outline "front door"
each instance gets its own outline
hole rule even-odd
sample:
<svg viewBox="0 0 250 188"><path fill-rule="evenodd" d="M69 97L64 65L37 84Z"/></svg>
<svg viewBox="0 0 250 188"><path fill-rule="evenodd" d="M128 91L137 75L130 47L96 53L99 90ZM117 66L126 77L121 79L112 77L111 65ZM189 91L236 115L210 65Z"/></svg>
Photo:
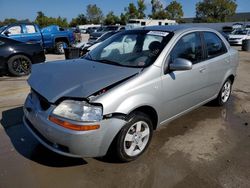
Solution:
<svg viewBox="0 0 250 188"><path fill-rule="evenodd" d="M186 59L192 62L193 66L191 70L181 71L170 71L162 76L162 101L164 101L162 104L162 118L163 122L170 119L194 106L199 104L209 98L206 92L207 80L208 77L207 72L207 63L202 61L204 56L204 52L203 47L201 40L201 36L200 32L193 32L185 35L180 38L177 42L174 47L171 51L167 59L169 59L167 63L173 63L175 58L181 58Z"/></svg>

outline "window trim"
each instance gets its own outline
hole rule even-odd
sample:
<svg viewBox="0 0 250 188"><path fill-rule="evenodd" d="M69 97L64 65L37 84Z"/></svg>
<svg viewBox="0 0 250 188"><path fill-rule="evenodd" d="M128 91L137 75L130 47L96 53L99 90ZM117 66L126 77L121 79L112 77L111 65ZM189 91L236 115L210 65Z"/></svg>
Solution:
<svg viewBox="0 0 250 188"><path fill-rule="evenodd" d="M10 28L19 26L21 29L21 33L17 34L12 34L11 36L15 35L13 36L17 35L21 35L24 34L23 30L22 25L12 25L8 27L7 27L4 32L9 30Z"/></svg>
<svg viewBox="0 0 250 188"><path fill-rule="evenodd" d="M205 57L204 55L204 60L209 60L220 56L224 54L228 53L228 49L227 46L223 40L219 35L212 31L202 31L201 33L203 42L204 44L204 53ZM223 46L225 50L225 52L223 52L214 56L210 57L208 57L208 50L207 45L205 40L205 36L204 34L207 33L211 33L217 36L217 38L221 41Z"/></svg>
<svg viewBox="0 0 250 188"><path fill-rule="evenodd" d="M202 31L192 31L194 32L190 32L183 35L179 38L177 40L170 51L168 55L166 59L168 59L168 56L170 56L170 55L179 41L184 37L190 34L197 34L197 35L199 38L201 43L202 57L200 60L195 62L196 63L192 62L192 66L193 65L203 62L201 61L204 61L205 57L205 53L204 49L205 50L203 41L202 36Z"/></svg>

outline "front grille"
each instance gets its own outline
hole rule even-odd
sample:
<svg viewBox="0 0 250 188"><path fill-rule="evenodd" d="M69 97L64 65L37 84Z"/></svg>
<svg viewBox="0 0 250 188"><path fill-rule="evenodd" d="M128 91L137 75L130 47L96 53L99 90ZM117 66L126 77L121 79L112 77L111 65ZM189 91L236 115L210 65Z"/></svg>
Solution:
<svg viewBox="0 0 250 188"><path fill-rule="evenodd" d="M37 97L39 101L40 105L43 111L44 110L45 111L50 108L51 105L47 99L46 99L41 95L32 89L32 92L35 93L35 94Z"/></svg>

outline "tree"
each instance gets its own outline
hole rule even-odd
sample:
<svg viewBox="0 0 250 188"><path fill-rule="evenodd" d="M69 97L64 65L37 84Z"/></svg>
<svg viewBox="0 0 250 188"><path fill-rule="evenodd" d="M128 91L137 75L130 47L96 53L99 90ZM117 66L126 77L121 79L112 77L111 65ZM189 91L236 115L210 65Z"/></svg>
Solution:
<svg viewBox="0 0 250 188"><path fill-rule="evenodd" d="M95 4L91 5L93 4L89 4L88 6L87 4L87 8L86 12L87 18L89 23L97 24L102 23L103 14L102 13L101 9Z"/></svg>
<svg viewBox="0 0 250 188"><path fill-rule="evenodd" d="M71 26L69 27L76 27L78 25L84 25L88 23L86 16L83 14L79 14L77 17L72 19L69 25Z"/></svg>
<svg viewBox="0 0 250 188"><path fill-rule="evenodd" d="M228 17L234 15L237 7L236 0L204 0L202 1L197 3L196 6L196 21L199 22L225 22L227 18Z"/></svg>
<svg viewBox="0 0 250 188"><path fill-rule="evenodd" d="M126 25L128 21L128 17L127 14L125 14L121 13L120 18L120 22L118 22L122 25Z"/></svg>
<svg viewBox="0 0 250 188"><path fill-rule="evenodd" d="M63 18L59 16L58 18L49 17L45 16L45 15L42 11L38 11L40 12L37 12L37 16L35 20L35 23L39 25L41 27L45 27L49 25L57 25L61 27L68 27L68 23L66 18Z"/></svg>
<svg viewBox="0 0 250 188"><path fill-rule="evenodd" d="M175 0L174 0L166 7L167 15L168 13L168 18L171 19L179 21L181 18L182 16L183 18L183 12L182 5Z"/></svg>
<svg viewBox="0 0 250 188"><path fill-rule="evenodd" d="M159 1L161 0L151 0L152 10L152 14L150 16L151 18L156 19L166 19L168 17L167 13L163 8L163 4Z"/></svg>
<svg viewBox="0 0 250 188"><path fill-rule="evenodd" d="M133 4L135 3L129 3L129 6L125 8L126 14L126 15L128 18L129 19L136 19L138 15L138 11L135 5Z"/></svg>
<svg viewBox="0 0 250 188"><path fill-rule="evenodd" d="M137 18L139 19L143 19L145 17L145 13L144 12L146 8L146 6L144 0L138 0L137 3L138 8L137 13L138 14Z"/></svg>
<svg viewBox="0 0 250 188"><path fill-rule="evenodd" d="M110 11L106 16L106 18L104 20L104 24L107 25L116 25L114 24L119 23L120 19L119 21L119 17L115 16L113 11Z"/></svg>
<svg viewBox="0 0 250 188"><path fill-rule="evenodd" d="M48 21L46 16L45 15L42 11L38 11L37 14L37 18L36 16L35 23L37 24L41 27L43 27L47 26L47 21Z"/></svg>

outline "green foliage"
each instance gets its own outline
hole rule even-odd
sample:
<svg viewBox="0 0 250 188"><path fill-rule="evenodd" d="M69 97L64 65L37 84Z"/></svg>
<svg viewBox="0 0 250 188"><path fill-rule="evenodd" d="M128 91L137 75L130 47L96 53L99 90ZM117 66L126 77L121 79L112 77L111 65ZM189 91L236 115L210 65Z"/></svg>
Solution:
<svg viewBox="0 0 250 188"><path fill-rule="evenodd" d="M168 16L167 12L164 10L163 5L160 1L161 0L151 0L152 10L152 14L149 16L153 19L166 19Z"/></svg>
<svg viewBox="0 0 250 188"><path fill-rule="evenodd" d="M138 0L137 3L138 8L137 13L137 17L138 19L142 19L145 18L145 14L144 11L146 10L146 6L144 0Z"/></svg>
<svg viewBox="0 0 250 188"><path fill-rule="evenodd" d="M88 6L87 4L86 15L89 23L97 24L102 23L103 15L101 9L95 4L91 5L93 4L89 4Z"/></svg>
<svg viewBox="0 0 250 188"><path fill-rule="evenodd" d="M120 22L118 22L122 25L126 25L126 24L128 21L128 16L125 14L121 13L120 18Z"/></svg>
<svg viewBox="0 0 250 188"><path fill-rule="evenodd" d="M234 15L237 7L236 0L204 0L202 1L197 3L196 6L196 22L225 22L227 19L227 17Z"/></svg>
<svg viewBox="0 0 250 188"><path fill-rule="evenodd" d="M126 15L128 18L129 19L135 19L139 17L137 17L138 15L138 11L135 5L133 4L135 3L129 3L129 6L125 8L126 14Z"/></svg>
<svg viewBox="0 0 250 188"><path fill-rule="evenodd" d="M168 13L168 18L171 19L179 21L183 15L184 13L183 12L182 5L175 0L174 0L166 7L167 15Z"/></svg>
<svg viewBox="0 0 250 188"><path fill-rule="evenodd" d="M106 18L104 20L104 24L107 25L114 25L120 22L120 20L118 16L115 16L113 11L110 11L106 16Z"/></svg>
<svg viewBox="0 0 250 188"><path fill-rule="evenodd" d="M63 18L59 16L58 18L49 17L45 16L45 15L42 11L38 11L40 12L37 12L37 16L35 20L35 23L39 25L41 27L45 27L51 25L57 25L61 27L68 27L68 23L66 18Z"/></svg>
<svg viewBox="0 0 250 188"><path fill-rule="evenodd" d="M84 25L88 23L88 21L85 15L83 14L79 14L77 17L72 19L69 25L71 27L76 27L78 25Z"/></svg>

